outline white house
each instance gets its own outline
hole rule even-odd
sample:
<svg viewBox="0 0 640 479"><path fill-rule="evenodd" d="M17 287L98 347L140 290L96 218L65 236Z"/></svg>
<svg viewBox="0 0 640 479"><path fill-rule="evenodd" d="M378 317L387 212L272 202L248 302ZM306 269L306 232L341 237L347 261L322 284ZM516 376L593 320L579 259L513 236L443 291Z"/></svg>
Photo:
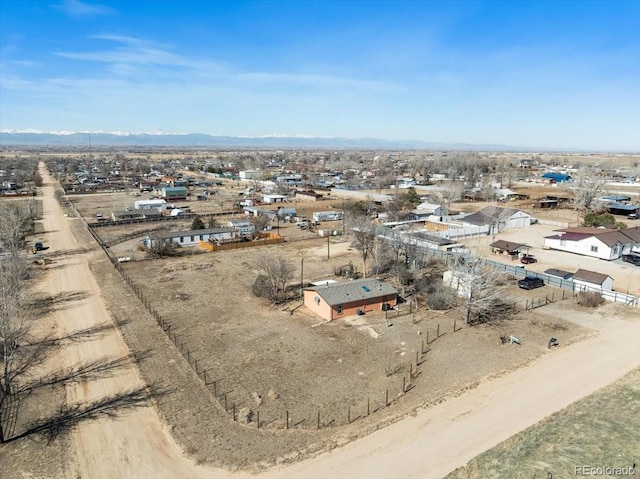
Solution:
<svg viewBox="0 0 640 479"><path fill-rule="evenodd" d="M573 275L574 291L612 291L613 279L611 276L583 269L580 269Z"/></svg>
<svg viewBox="0 0 640 479"><path fill-rule="evenodd" d="M245 180L259 180L261 179L263 175L261 171L259 170L243 170L239 172L240 179Z"/></svg>
<svg viewBox="0 0 640 479"><path fill-rule="evenodd" d="M135 209L151 209L166 210L166 201L163 199L151 199L149 200L141 200L135 201L134 206Z"/></svg>
<svg viewBox="0 0 640 479"><path fill-rule="evenodd" d="M512 208L505 208L494 206L488 206L475 213L474 213L458 219L458 222L465 226L488 226L491 230L497 228L497 231L527 227L531 225L531 216L524 211Z"/></svg>
<svg viewBox="0 0 640 479"><path fill-rule="evenodd" d="M247 220L236 220L232 219L227 222L227 226L231 228L238 233L245 235L252 235L256 230L255 226L251 221Z"/></svg>
<svg viewBox="0 0 640 479"><path fill-rule="evenodd" d="M287 196L283 195L271 194L267 195L263 195L262 200L263 203L268 204L275 203L284 202L287 200Z"/></svg>
<svg viewBox="0 0 640 479"><path fill-rule="evenodd" d="M556 230L558 234L543 238L543 247L545 248L569 252L598 258L606 260L614 260L632 251L635 245L640 243L640 231L636 228L630 228L628 233L624 230L588 227L578 227Z"/></svg>
<svg viewBox="0 0 640 479"><path fill-rule="evenodd" d="M193 246L198 245L200 241L218 241L232 239L235 237L235 230L232 228L209 228L211 229L194 230L155 234L148 235L143 241L146 247L151 248L158 242L172 242L182 246Z"/></svg>
<svg viewBox="0 0 640 479"><path fill-rule="evenodd" d="M424 202L419 204L416 209L412 210L413 218L416 219L426 219L430 216L435 216L442 217L448 214L446 207L436 204Z"/></svg>

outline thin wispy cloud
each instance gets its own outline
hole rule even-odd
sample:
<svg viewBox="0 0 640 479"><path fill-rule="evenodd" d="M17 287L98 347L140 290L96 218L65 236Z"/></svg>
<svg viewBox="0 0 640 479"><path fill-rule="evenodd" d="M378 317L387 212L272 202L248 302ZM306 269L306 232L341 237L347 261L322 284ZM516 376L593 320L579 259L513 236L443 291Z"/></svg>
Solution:
<svg viewBox="0 0 640 479"><path fill-rule="evenodd" d="M95 16L111 15L115 13L114 9L106 5L83 2L79 0L65 0L55 6L55 8L64 13L64 14L76 19L81 18Z"/></svg>
<svg viewBox="0 0 640 479"><path fill-rule="evenodd" d="M95 35L91 39L105 41L111 44L108 48L96 50L72 51L57 51L55 55L72 60L104 63L114 76L135 77L137 82L144 78L162 80L158 76L172 73L179 76L181 82L194 84L198 81L237 82L245 86L286 85L318 89L335 87L342 88L392 91L398 87L387 81L379 81L369 78L363 79L355 77L322 73L287 71L244 71L208 58L189 57L176 52L170 45L131 36L113 35Z"/></svg>

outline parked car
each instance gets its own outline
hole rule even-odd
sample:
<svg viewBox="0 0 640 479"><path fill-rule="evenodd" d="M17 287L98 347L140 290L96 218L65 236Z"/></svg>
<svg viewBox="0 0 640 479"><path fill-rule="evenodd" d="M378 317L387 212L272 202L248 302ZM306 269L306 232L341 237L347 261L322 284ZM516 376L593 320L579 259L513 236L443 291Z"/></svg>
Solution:
<svg viewBox="0 0 640 479"><path fill-rule="evenodd" d="M538 262L536 261L538 260L534 257L530 255L523 255L520 261L523 264L530 264Z"/></svg>
<svg viewBox="0 0 640 479"><path fill-rule="evenodd" d="M634 254L626 254L628 255L624 255L621 257L622 261L627 262L633 264L637 266L640 266L640 255Z"/></svg>
<svg viewBox="0 0 640 479"><path fill-rule="evenodd" d="M627 219L631 219L632 220L640 218L640 215L637 213L632 213L627 216Z"/></svg>
<svg viewBox="0 0 640 479"><path fill-rule="evenodd" d="M529 290L544 286L544 282L541 278L533 277L526 277L518 282L518 288L525 289Z"/></svg>

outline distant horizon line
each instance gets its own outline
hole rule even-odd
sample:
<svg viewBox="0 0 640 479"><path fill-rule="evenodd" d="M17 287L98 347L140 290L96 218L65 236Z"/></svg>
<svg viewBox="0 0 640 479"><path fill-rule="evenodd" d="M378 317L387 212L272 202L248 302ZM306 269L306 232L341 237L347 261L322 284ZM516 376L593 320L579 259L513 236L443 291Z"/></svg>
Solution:
<svg viewBox="0 0 640 479"><path fill-rule="evenodd" d="M319 142L325 144L308 145L307 147L325 148L372 149L408 149L412 150L429 149L459 149L469 151L482 150L508 152L524 152L593 153L640 154L640 150L613 148L588 149L577 147L542 147L518 146L490 143L483 144L464 142L442 142L410 139L394 140L372 137L323 136L296 134L237 135L224 135L195 132L177 132L160 129L145 131L122 131L88 130L81 131L65 130L47 130L31 128L19 129L1 128L0 137L8 135L56 136L66 138L82 135L101 135L125 139L133 139L137 137L181 137L185 140L190 136L206 137L212 139L241 140L237 146L247 147L252 146L261 146L278 147L276 143L269 145L252 145L249 141L254 140L262 143L272 141L294 142L299 144L279 145L285 148L297 147L303 149L305 140L310 143ZM146 146L179 147L235 146L227 141L221 145L209 144L169 144L165 142L158 144L147 143L138 145L127 142L127 144L110 141L109 144L94 144L94 146ZM76 142L63 144L31 143L6 143L0 140L0 146L16 145L33 146L82 146Z"/></svg>

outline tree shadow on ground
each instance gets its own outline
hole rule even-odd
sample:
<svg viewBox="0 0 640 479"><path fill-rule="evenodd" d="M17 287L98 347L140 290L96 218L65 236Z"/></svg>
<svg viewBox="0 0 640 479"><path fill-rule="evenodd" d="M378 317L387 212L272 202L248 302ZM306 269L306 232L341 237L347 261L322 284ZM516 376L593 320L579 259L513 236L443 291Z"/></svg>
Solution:
<svg viewBox="0 0 640 479"><path fill-rule="evenodd" d="M89 293L85 291L68 291L53 295L39 295L26 305L33 313L39 316L48 314L54 310L61 310L68 309L73 302L83 300L89 297Z"/></svg>
<svg viewBox="0 0 640 479"><path fill-rule="evenodd" d="M87 253L89 250L82 248L78 248L74 249L58 250L57 251L45 254L49 258L57 258L70 256Z"/></svg>
<svg viewBox="0 0 640 479"><path fill-rule="evenodd" d="M118 373L132 364L137 364L150 356L146 353L116 357L105 357L60 369L22 384L8 394L0 395L0 435L6 443L25 437L43 433L50 441L59 434L83 420L90 420L102 416L114 417L121 412L144 404L150 398L168 393L167 389L162 390L154 386L138 388L121 392L85 403L63 404L54 413L30 422L23 427L17 427L20 408L20 404L28 399L46 397L46 391L64 387L72 384L103 379ZM36 354L36 360L41 358Z"/></svg>
<svg viewBox="0 0 640 479"><path fill-rule="evenodd" d="M41 435L49 442L55 439L61 434L69 432L71 428L83 422L94 420L102 417L115 418L128 411L147 405L150 399L155 398L168 394L168 390L155 387L140 387L103 397L88 403L77 403L61 406L55 414L35 421L27 425L24 431L6 440L5 442L13 442L30 436Z"/></svg>

